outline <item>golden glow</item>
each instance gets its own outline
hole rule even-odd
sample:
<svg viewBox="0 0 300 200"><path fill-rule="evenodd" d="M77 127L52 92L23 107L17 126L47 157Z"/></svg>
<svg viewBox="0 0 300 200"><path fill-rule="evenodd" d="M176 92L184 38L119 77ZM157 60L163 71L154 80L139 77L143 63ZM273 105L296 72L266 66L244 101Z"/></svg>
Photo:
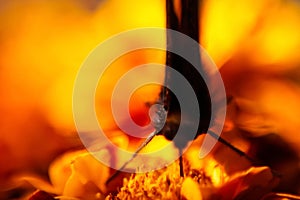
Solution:
<svg viewBox="0 0 300 200"><path fill-rule="evenodd" d="M210 158L205 164L204 168L206 173L208 177L210 177L214 186L218 187L224 184L228 179L227 175L224 170L222 166L216 162L213 158Z"/></svg>
<svg viewBox="0 0 300 200"><path fill-rule="evenodd" d="M294 64L299 63L299 58L298 53L300 49L300 31L299 27L300 15L300 6L295 6L296 2L290 2L270 9L271 13L261 22L262 27L254 37L254 40L251 47L253 51L253 59L256 64L281 64L277 66L284 69L294 67ZM253 44L260 44L255 47Z"/></svg>
<svg viewBox="0 0 300 200"><path fill-rule="evenodd" d="M251 0L238 1L234 0L212 0L210 1L206 1L204 5L203 12L201 39L201 43L219 67L221 67L231 56L235 54L242 44L252 30L264 9L266 9L266 5L269 1Z"/></svg>
<svg viewBox="0 0 300 200"><path fill-rule="evenodd" d="M63 135L76 133L72 113L72 91L77 72L87 55L100 43L111 36L126 30L141 27L165 27L165 6L162 0L105 0L94 10L88 9L82 5L81 1L68 0L54 1L49 0L37 1L32 0L26 1L13 0L0 3L0 39L1 43L0 66L0 113L2 114L0 122L0 161L6 165L0 165L0 186L7 181L6 176L19 171L46 170L58 151L69 145L55 134ZM300 5L294 1L266 0L209 0L203 2L203 9L201 15L201 43L219 67L230 67L226 74L222 74L228 90L237 96L237 101L244 98L250 103L241 103L240 114L234 115L234 120L228 122L228 133L240 128L260 136L273 131L277 132L299 152L300 106L299 78L291 80L290 76L298 76L300 63L299 55L300 49ZM102 127L110 131L110 137L114 137L119 146L132 151L136 148L140 141L131 142L123 132L117 129L110 108L111 93L118 79L132 67L150 62L165 63L165 53L151 50L141 50L122 56L114 62L99 83L96 94L96 110ZM86 192L76 188L84 187L89 180L102 181L94 186L105 190L104 181L109 175L109 169L98 165L96 160L84 152L77 152L80 156L76 158L80 163L69 163L70 154L67 162L58 163L59 167L49 173L53 183L61 191L66 188L65 194L72 196L74 192ZM229 172L240 170L243 163L241 157L227 156L230 150L219 149L211 156L204 160L198 160L200 140L186 156L193 167L204 168L216 187L221 187L228 180ZM147 86L136 91L130 100L130 114L137 123L142 125L149 122L147 104L155 101L160 89L156 86ZM171 143L162 136L158 136L144 149L144 153L154 152ZM172 160L178 153L171 144L160 158L165 161ZM236 146L246 151L251 143L237 140ZM145 74L162 80L164 75L148 70ZM126 44L115 44L114 49L137 41L143 38L134 38ZM105 177L98 178L100 169L105 172ZM236 157L242 164L232 166L231 162L236 162ZM133 84L144 76L143 74L128 84ZM109 159L111 152L102 152ZM250 78L248 71L257 75ZM229 133L229 140L235 140ZM115 50L107 48L107 53ZM118 158L120 162L126 158ZM88 166L91 160L93 166ZM86 170L86 165L90 171Z"/></svg>
<svg viewBox="0 0 300 200"><path fill-rule="evenodd" d="M71 2L67 0L59 2L44 1L37 3L24 3L8 4L6 12L0 14L6 17L1 22L3 28L2 35L3 41L1 59L2 72L1 76L6 75L1 79L9 90L4 101L11 102L19 96L21 91L22 97L22 102L16 102L25 106L30 103L38 103L40 107L46 114L54 125L61 128L74 129L72 114L72 90L77 71L85 58L93 48L106 38L121 31L142 26L151 26L162 27L164 23L164 13L160 1L141 1L129 3L128 1L123 3L116 0L103 3L100 8L93 13L89 13L80 6ZM122 6L134 5L132 9L127 9ZM106 20L108 15L111 20Z"/></svg>

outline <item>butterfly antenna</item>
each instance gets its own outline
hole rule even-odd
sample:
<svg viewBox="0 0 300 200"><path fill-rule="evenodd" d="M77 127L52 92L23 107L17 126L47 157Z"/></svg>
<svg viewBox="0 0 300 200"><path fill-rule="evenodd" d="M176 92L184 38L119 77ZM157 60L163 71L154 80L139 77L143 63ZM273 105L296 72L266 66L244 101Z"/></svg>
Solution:
<svg viewBox="0 0 300 200"><path fill-rule="evenodd" d="M114 178L118 176L121 171L132 161L145 146L152 140L157 133L157 131L155 131L151 133L146 139L137 149L133 154L131 158L124 163L112 176L106 181L106 185L110 183Z"/></svg>
<svg viewBox="0 0 300 200"><path fill-rule="evenodd" d="M121 171L139 154L141 150L145 148L154 137L160 132L164 125L166 120L167 114L166 110L164 109L164 105L162 104L155 104L153 105L152 105L149 112L150 114L151 123L155 129L145 140L136 150L133 154L131 158L124 163L106 182L106 185L108 185L114 178L118 176Z"/></svg>
<svg viewBox="0 0 300 200"><path fill-rule="evenodd" d="M248 160L251 164L255 166L260 166L265 164L263 163L262 163L246 154L245 152L241 150L234 146L226 140L212 131L210 130L208 130L207 134L208 134L218 141L226 146L235 152L242 157L243 157ZM272 174L277 177L281 178L282 176L283 175L279 172L273 169L271 169Z"/></svg>
<svg viewBox="0 0 300 200"><path fill-rule="evenodd" d="M226 140L220 136L218 135L214 132L210 130L208 130L207 134L208 134L221 143L228 147L242 157L246 158L248 161L255 165L256 164L258 164L258 162L254 159L246 154L246 153L234 146Z"/></svg>

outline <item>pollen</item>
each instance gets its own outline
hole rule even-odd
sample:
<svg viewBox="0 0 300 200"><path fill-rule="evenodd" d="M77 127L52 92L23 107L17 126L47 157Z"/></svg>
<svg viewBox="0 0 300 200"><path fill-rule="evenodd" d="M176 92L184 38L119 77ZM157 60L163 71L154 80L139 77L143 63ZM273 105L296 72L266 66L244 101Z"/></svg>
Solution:
<svg viewBox="0 0 300 200"><path fill-rule="evenodd" d="M180 177L179 170L179 165L177 161L172 164L159 170L143 173L132 174L130 179L124 178L123 182L123 186L119 190L119 191L116 195L110 194L106 197L106 200L119 200L124 199L128 200L139 199L143 200L146 199L181 200L186 199L186 198L183 194L183 184L188 185L184 187L199 187L213 187L212 181L205 173L204 169L191 169L189 163L184 159L185 168L184 172L186 177ZM186 181L186 180L191 178L192 182ZM200 189L197 190L200 191Z"/></svg>

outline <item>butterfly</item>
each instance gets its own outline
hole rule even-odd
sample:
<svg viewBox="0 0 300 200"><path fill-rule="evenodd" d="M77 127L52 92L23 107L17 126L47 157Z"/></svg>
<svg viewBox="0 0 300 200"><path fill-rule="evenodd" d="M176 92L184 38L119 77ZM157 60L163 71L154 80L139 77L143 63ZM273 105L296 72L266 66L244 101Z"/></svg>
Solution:
<svg viewBox="0 0 300 200"><path fill-rule="evenodd" d="M156 108L151 117L152 123L156 130L150 134L129 160L122 165L106 182L106 185L117 176L138 154L156 135L162 135L167 139L172 141L179 150L180 154L190 141L202 134L208 134L231 149L239 155L245 158L255 165L260 165L257 161L249 156L244 152L237 148L221 137L211 128L211 124L217 123L217 118L212 111L212 104L218 102L212 102L211 94L205 80L201 75L207 72L201 62L201 52L200 47L189 46L189 43L184 40L178 40L175 35L167 31L167 38L166 65L171 68L166 68L165 75L165 85L169 87L162 86L157 102L155 102ZM166 0L167 28L183 34L191 38L198 43L199 41L199 0L181 0L181 14L176 13L173 0ZM185 95L184 88L178 83L178 79L174 78L176 73L180 73L189 83L195 93L197 102L200 112L200 117L196 114L193 105L185 105L185 109L182 111L180 102L176 94L172 92L169 88L177 88L180 97ZM190 52L192 58L201 69L196 69L191 63L175 53L168 50L170 49L183 48ZM184 177L183 170L183 163L182 156L179 157L180 171L180 175ZM177 136L179 127L184 127L184 133ZM195 135L193 129L196 125L196 133ZM189 99L189 96L184 97Z"/></svg>

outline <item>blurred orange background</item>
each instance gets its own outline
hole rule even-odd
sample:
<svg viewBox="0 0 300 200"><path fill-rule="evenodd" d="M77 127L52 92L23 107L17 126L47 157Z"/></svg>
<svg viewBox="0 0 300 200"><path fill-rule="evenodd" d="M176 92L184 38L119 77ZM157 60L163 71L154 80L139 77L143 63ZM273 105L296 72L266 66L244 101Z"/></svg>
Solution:
<svg viewBox="0 0 300 200"><path fill-rule="evenodd" d="M0 185L5 184L7 178L18 173L45 173L52 159L63 151L81 144L71 139L77 135L72 115L72 91L77 72L85 58L100 42L117 33L133 28L154 26L155 27L165 27L165 3L160 0L101 0L59 0L30 0L26 1L18 0L0 0L0 78L1 82L0 87ZM266 0L209 0L203 2L201 16L201 45L206 49L218 66L224 79L227 92L236 99L240 108L239 112L228 111L235 126L252 133L256 136L274 132L279 133L300 155L300 134L300 87L300 1ZM164 54L160 52L141 51L120 60L114 64L125 70L142 63L153 62L164 63ZM147 89L137 98L136 102L152 101L158 92ZM97 95L102 106L109 106L109 99L102 95L111 89L108 82L107 88L99 88ZM111 119L106 119L105 128L116 127ZM146 109L141 105L134 108L137 117L140 110ZM111 72L109 79L115 72Z"/></svg>

